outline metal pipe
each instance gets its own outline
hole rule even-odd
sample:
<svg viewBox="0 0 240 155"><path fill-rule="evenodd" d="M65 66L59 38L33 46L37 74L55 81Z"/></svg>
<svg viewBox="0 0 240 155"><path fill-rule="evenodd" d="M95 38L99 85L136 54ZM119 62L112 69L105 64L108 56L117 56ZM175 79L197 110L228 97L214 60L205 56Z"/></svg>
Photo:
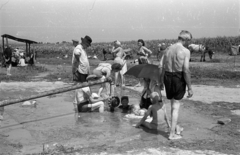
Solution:
<svg viewBox="0 0 240 155"><path fill-rule="evenodd" d="M41 93L36 95L31 95L33 96L18 99L14 99L6 100L0 102L0 107L2 107L14 104L21 102L22 102L34 99L43 97L47 96L61 93L77 89L89 86L91 86L104 83L108 82L111 83L112 81L112 79L110 78L106 78L103 82L103 80L92 81L86 82L72 86L61 88L57 89L44 92Z"/></svg>

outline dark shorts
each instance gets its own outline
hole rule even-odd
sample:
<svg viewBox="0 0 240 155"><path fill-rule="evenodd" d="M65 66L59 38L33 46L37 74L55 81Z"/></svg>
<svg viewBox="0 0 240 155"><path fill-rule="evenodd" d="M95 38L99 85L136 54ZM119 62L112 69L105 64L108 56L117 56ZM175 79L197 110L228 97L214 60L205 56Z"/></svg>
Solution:
<svg viewBox="0 0 240 155"><path fill-rule="evenodd" d="M141 64L148 64L148 59L140 57L139 59L138 57L138 63Z"/></svg>
<svg viewBox="0 0 240 155"><path fill-rule="evenodd" d="M89 101L88 101L81 103L77 105L78 109L78 112L91 112L91 108L89 106L88 108Z"/></svg>
<svg viewBox="0 0 240 155"><path fill-rule="evenodd" d="M186 90L186 83L184 77L183 72L165 72L164 79L164 84L165 86L167 99L171 99L180 100L184 97Z"/></svg>
<svg viewBox="0 0 240 155"><path fill-rule="evenodd" d="M88 74L82 74L77 71L76 70L73 74L73 81L79 82L84 83L82 82L87 82L86 77L87 79Z"/></svg>

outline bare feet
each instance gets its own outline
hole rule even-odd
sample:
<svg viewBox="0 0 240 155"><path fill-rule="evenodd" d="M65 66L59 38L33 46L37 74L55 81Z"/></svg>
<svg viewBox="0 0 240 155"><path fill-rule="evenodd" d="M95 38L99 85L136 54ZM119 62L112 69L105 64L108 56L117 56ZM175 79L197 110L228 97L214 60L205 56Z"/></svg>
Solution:
<svg viewBox="0 0 240 155"><path fill-rule="evenodd" d="M178 125L176 127L176 133L177 135L181 135L184 129L184 128Z"/></svg>
<svg viewBox="0 0 240 155"><path fill-rule="evenodd" d="M174 140L181 139L183 137L180 135L174 134L169 136L169 140Z"/></svg>

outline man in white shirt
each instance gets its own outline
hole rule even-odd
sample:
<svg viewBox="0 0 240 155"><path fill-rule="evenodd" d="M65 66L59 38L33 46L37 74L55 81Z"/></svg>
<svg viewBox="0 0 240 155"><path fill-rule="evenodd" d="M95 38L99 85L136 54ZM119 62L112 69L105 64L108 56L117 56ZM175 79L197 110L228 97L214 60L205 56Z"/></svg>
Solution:
<svg viewBox="0 0 240 155"><path fill-rule="evenodd" d="M78 44L74 49L72 59L72 65L73 81L80 82L82 83L85 82L87 77L90 72L90 67L88 58L87 54L85 50L89 47L91 46L92 39L88 36L83 37L85 38L81 38L81 44Z"/></svg>

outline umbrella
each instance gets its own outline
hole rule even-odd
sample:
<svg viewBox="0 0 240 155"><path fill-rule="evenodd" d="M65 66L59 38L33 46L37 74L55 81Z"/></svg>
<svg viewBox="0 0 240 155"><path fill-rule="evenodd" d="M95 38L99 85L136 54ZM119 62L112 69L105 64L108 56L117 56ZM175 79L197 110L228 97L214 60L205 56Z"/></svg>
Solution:
<svg viewBox="0 0 240 155"><path fill-rule="evenodd" d="M142 64L134 66L127 71L124 75L130 75L134 76L138 78L148 78L153 80L157 80L158 82L160 74L159 71L159 69L157 65L149 64Z"/></svg>

